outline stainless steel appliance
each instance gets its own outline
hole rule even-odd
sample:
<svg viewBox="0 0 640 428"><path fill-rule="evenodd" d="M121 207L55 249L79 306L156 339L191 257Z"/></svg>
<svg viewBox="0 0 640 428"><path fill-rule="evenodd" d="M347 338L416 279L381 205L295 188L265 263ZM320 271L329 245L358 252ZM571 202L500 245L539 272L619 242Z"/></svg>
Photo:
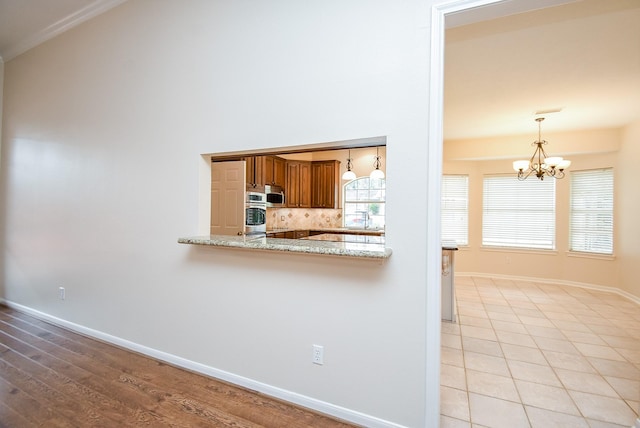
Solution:
<svg viewBox="0 0 640 428"><path fill-rule="evenodd" d="M266 197L265 193L252 191L246 191L245 207L246 217L245 224L245 235L266 235Z"/></svg>
<svg viewBox="0 0 640 428"><path fill-rule="evenodd" d="M441 286L441 318L444 320L456 323L456 308L455 295L454 272L455 268L454 261L455 252L458 248L456 242L442 242L442 263Z"/></svg>
<svg viewBox="0 0 640 428"><path fill-rule="evenodd" d="M284 207L285 203L285 197L284 190L279 186L265 185L266 203L268 207Z"/></svg>

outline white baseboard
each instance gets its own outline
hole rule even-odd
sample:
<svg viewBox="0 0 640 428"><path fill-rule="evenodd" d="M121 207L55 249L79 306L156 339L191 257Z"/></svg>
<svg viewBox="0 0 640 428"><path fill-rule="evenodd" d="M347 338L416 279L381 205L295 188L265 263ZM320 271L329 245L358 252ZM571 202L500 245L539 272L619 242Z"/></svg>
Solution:
<svg viewBox="0 0 640 428"><path fill-rule="evenodd" d="M493 278L497 278L518 281L536 282L538 283L563 285L588 289L612 293L617 294L639 305L640 305L640 297L634 295L618 288L586 283L572 281L552 279L529 277L484 273L464 272L455 272L456 277L472 277Z"/></svg>
<svg viewBox="0 0 640 428"><path fill-rule="evenodd" d="M196 362L171 354L151 348L53 316L31 308L0 298L0 302L9 307L28 314L37 318L93 338L127 349L140 353L175 366L190 370L243 387L328 415L359 425L376 428L405 428L404 426L353 410L345 408L254 380Z"/></svg>

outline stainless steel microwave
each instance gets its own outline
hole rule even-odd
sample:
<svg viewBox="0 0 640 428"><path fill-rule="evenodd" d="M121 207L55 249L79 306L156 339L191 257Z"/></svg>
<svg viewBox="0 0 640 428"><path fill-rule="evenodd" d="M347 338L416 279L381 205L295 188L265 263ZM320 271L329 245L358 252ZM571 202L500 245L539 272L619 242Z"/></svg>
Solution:
<svg viewBox="0 0 640 428"><path fill-rule="evenodd" d="M284 191L280 186L265 185L266 203L266 207L285 207L285 196Z"/></svg>

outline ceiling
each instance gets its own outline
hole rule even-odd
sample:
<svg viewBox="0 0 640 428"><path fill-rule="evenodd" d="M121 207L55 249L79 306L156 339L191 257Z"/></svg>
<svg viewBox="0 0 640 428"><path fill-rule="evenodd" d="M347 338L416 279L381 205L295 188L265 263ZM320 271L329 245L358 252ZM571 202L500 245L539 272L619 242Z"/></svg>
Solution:
<svg viewBox="0 0 640 428"><path fill-rule="evenodd" d="M568 3L527 12L532 1L509 0L498 4L450 14L446 18L447 29L445 55L445 116L444 139L458 139L536 133L537 125L534 121L537 111L562 110L557 113L545 114L544 131L552 131L620 127L640 118L640 0L537 0L536 7ZM56 35L127 0L0 0L0 56L5 62Z"/></svg>
<svg viewBox="0 0 640 428"><path fill-rule="evenodd" d="M0 60L7 61L33 47L125 1L126 0L0 0Z"/></svg>
<svg viewBox="0 0 640 428"><path fill-rule="evenodd" d="M447 29L445 50L444 129L445 139L461 139L530 133L537 135L536 112L561 109L558 113L544 114L543 131L562 131L620 127L640 118L640 0L581 0L562 5ZM451 16L452 21L463 21L464 15L490 14L492 6Z"/></svg>

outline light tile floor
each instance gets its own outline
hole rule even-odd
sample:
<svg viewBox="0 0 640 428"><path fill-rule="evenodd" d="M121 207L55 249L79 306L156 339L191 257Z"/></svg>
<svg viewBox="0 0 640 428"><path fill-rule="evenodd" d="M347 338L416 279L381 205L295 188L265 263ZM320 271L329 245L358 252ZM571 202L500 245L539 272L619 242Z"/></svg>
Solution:
<svg viewBox="0 0 640 428"><path fill-rule="evenodd" d="M458 323L442 322L441 373L441 427L527 427L561 428L577 427L596 428L633 427L640 408L640 305L616 294L569 286L501 279L459 276L455 280Z"/></svg>

